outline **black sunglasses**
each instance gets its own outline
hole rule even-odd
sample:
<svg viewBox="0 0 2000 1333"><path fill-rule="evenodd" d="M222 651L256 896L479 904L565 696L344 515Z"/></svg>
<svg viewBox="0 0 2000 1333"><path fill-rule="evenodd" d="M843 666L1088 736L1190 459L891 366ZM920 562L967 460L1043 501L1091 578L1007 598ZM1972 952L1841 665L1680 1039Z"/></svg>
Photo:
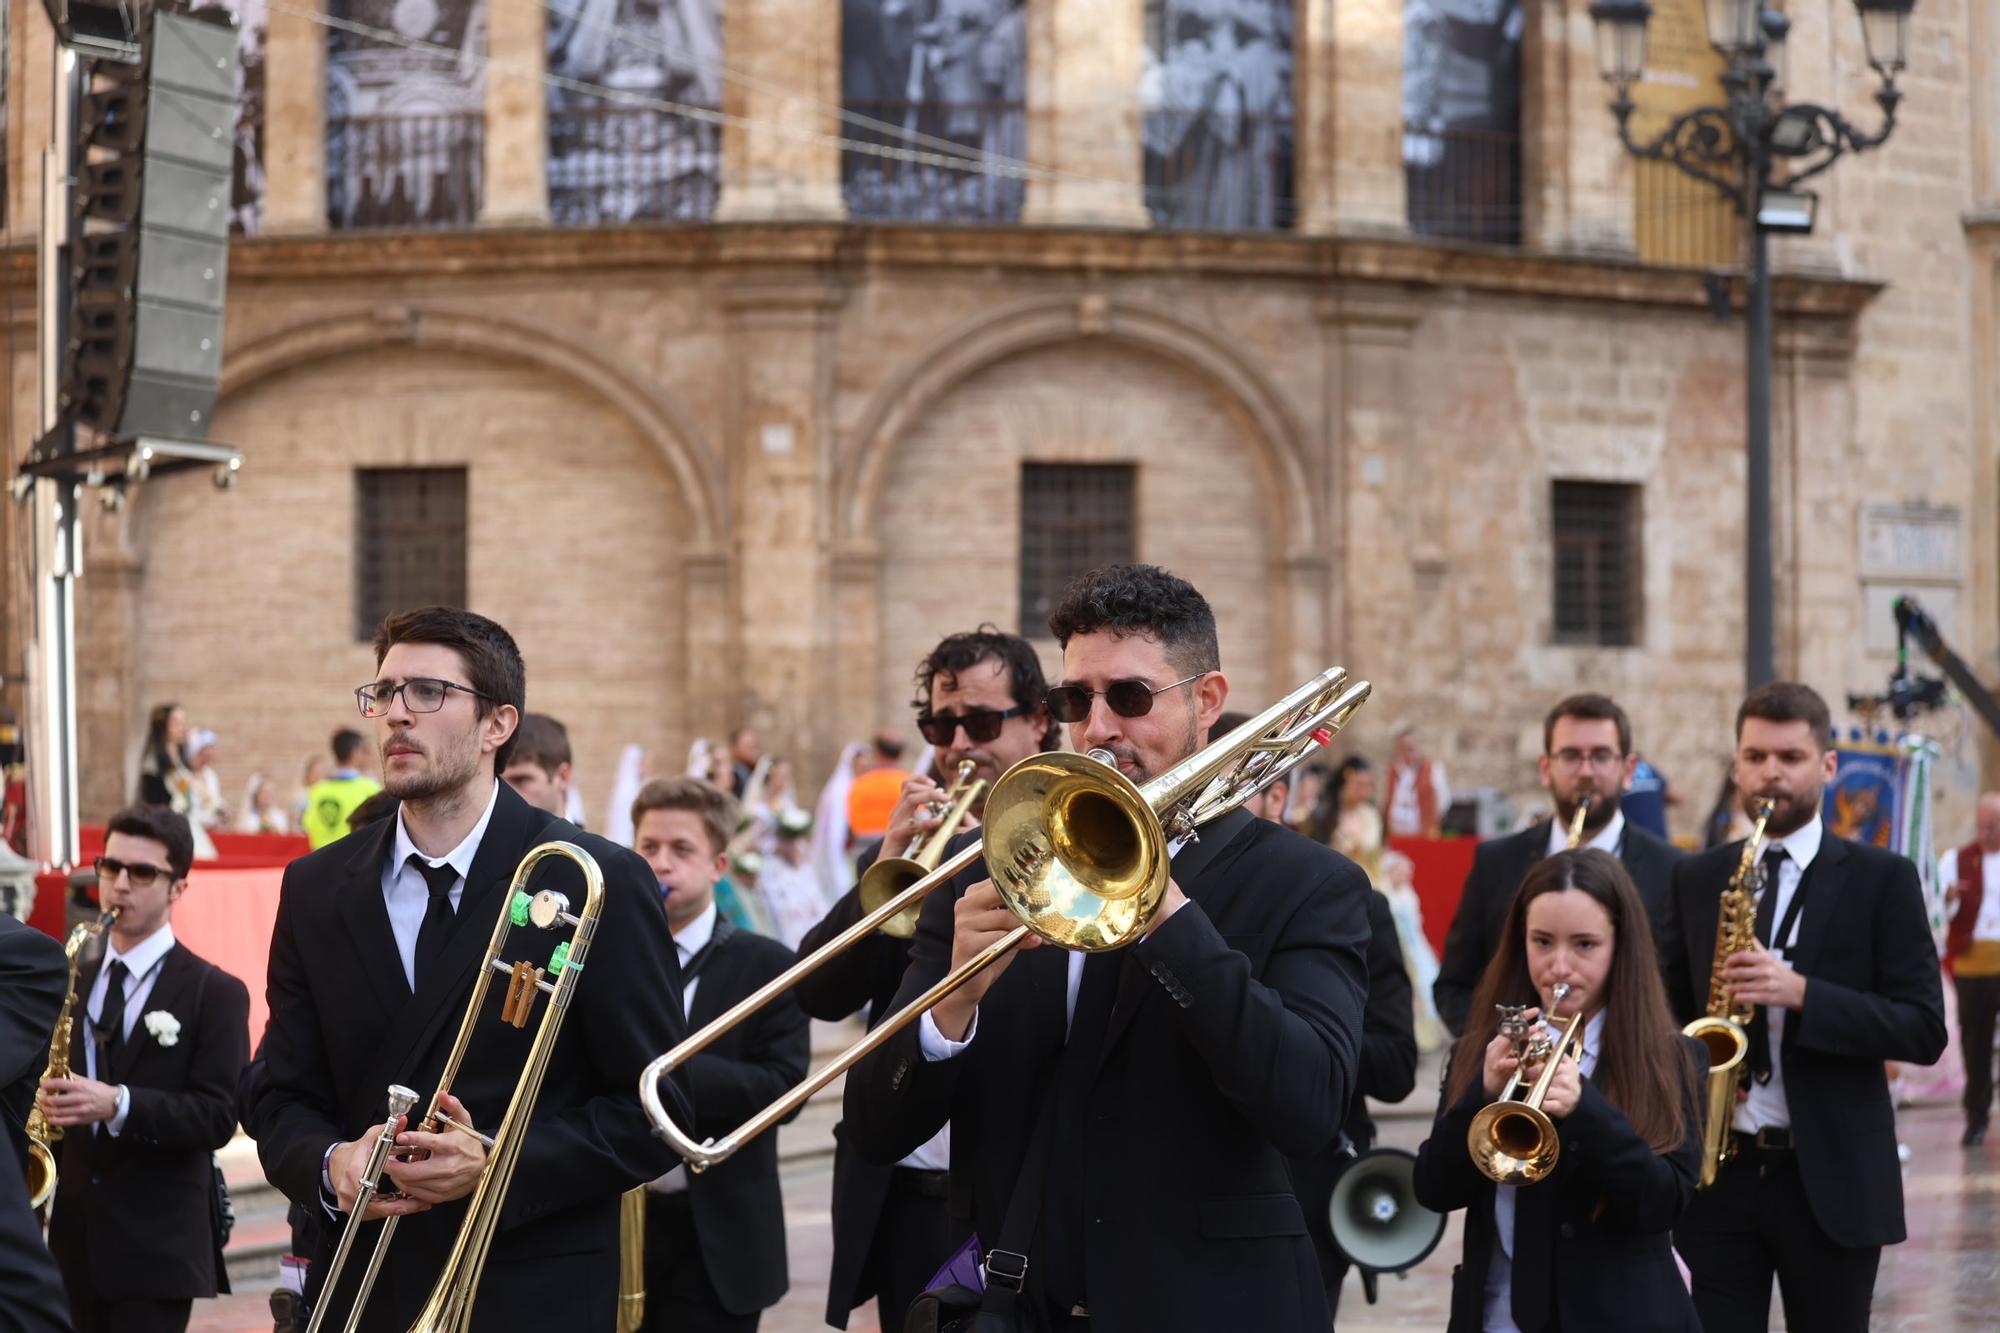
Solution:
<svg viewBox="0 0 2000 1333"><path fill-rule="evenodd" d="M151 886L161 875L172 877L170 868L147 863L127 863L100 855L92 862L101 883L107 885L116 880L120 873L128 874L130 883L133 887L143 889Z"/></svg>
<svg viewBox="0 0 2000 1333"><path fill-rule="evenodd" d="M1207 674L1204 670L1155 689L1141 680L1129 679L1115 681L1101 694L1112 711L1120 717L1135 718L1149 714L1155 695L1199 679ZM1089 716L1092 700L1101 693L1075 685L1061 685L1049 689L1044 701L1054 719L1065 724L1082 722Z"/></svg>
<svg viewBox="0 0 2000 1333"><path fill-rule="evenodd" d="M1004 710L979 709L960 714L924 714L917 718L917 728L929 744L941 747L950 745L957 729L963 725L969 742L988 743L998 738L1005 720L1024 714L1028 710L1020 705Z"/></svg>

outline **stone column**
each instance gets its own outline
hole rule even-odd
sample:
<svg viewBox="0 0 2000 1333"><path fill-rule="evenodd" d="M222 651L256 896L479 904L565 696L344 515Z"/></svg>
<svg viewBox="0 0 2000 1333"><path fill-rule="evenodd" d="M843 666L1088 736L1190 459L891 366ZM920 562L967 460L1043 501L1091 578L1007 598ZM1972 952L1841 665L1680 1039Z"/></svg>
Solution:
<svg viewBox="0 0 2000 1333"><path fill-rule="evenodd" d="M262 234L275 235L323 232L328 229L325 147L327 29L300 14L274 9L268 13L265 43L265 120L263 138L266 179L261 226ZM302 0L306 4L323 5L323 0Z"/></svg>
<svg viewBox="0 0 2000 1333"><path fill-rule="evenodd" d="M1296 20L1294 98L1296 102L1298 231L1309 234L1399 233L1406 230L1405 181L1401 152L1403 0L1298 0Z"/></svg>
<svg viewBox="0 0 2000 1333"><path fill-rule="evenodd" d="M1593 31L1586 7L1561 0L1530 0L1523 42L1522 159L1523 246L1545 251L1625 257L1636 254L1633 220L1633 161L1618 140L1616 122L1609 109L1612 95L1597 73Z"/></svg>
<svg viewBox="0 0 2000 1333"><path fill-rule="evenodd" d="M39 235L41 224L43 155L49 144L54 47L53 29L39 0L12 0L6 56L7 135L5 145L9 174L6 203L8 235L17 239ZM34 284L31 276L26 303L32 312ZM26 346L32 358L33 337Z"/></svg>
<svg viewBox="0 0 2000 1333"><path fill-rule="evenodd" d="M1142 228L1150 224L1144 204L1140 120L1141 49L1144 38L1142 0L1027 0L1028 43L1027 64L1028 159L1058 175L1028 180L1021 219L1026 224Z"/></svg>
<svg viewBox="0 0 2000 1333"><path fill-rule="evenodd" d="M839 119L834 113L841 96L841 30L839 5L831 0L730 0L724 6L724 57L757 70L755 84L730 79L724 87L724 110L736 119L722 130L722 182L715 220L836 220L845 216L840 187Z"/></svg>
<svg viewBox="0 0 2000 1333"><path fill-rule="evenodd" d="M548 156L546 115L547 89L538 77L545 68L545 11L541 5L498 0L488 4L488 53L491 62L485 74L484 171L479 221L483 225L544 226L548 221L546 165Z"/></svg>

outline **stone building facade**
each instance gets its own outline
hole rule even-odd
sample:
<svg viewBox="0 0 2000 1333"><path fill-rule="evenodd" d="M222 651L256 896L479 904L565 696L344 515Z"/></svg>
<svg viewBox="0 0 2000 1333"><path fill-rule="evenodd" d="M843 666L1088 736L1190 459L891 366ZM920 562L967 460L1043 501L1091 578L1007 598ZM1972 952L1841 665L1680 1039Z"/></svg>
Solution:
<svg viewBox="0 0 2000 1333"><path fill-rule="evenodd" d="M1542 711L1563 692L1599 687L1629 705L1645 752L1689 795L1676 829L1688 833L1715 789L1743 676L1743 325L1716 312L1733 287L1696 269L1641 262L1633 240L1633 167L1617 143L1581 0L1532 0L1524 35L1522 244L1505 247L1428 242L1405 225L1399 86L1403 10L1394 0L1298 5L1296 223L1288 233L1152 231L1140 201L1137 0L1028 0L1028 160L1037 164L1018 226L887 225L843 216L836 135L839 6L824 0L729 0L723 33L730 63L758 75L726 90L721 201L711 224L564 229L547 225L543 116L540 7L492 0L483 209L477 226L396 233L329 232L322 167L326 33L297 7L269 12L263 231L232 249L223 399L212 434L247 456L233 492L193 475L147 483L88 529L81 665L84 810L99 818L129 792L147 707L169 697L224 735L224 773L294 779L374 669L354 626L356 468L467 468L467 600L513 628L529 659L531 704L568 722L595 820L624 743L674 769L689 740L748 720L817 781L845 741L908 717L909 671L935 637L985 621L1018 627L1021 464L1117 461L1137 468L1135 554L1188 575L1217 606L1234 698L1255 707L1334 660L1376 682L1348 741L1380 757L1396 720L1418 723L1458 784L1530 793ZM1818 234L1779 246L1776 429L1779 665L1830 695L1879 688L1892 662L1868 616L1889 583L1914 576L1979 670L2000 675L2000 549L1994 545L2000 396L2000 0L1919 6L1897 138L1825 177ZM1638 486L1636 632L1631 646L1575 646L1554 632L1552 484L1564 480ZM9 283L32 292L33 167L47 126L49 32L38 3L12 0L8 76ZM1792 5L1793 93L1858 110L1871 88L1851 10ZM1868 533L1941 510L1953 556L1913 572L1871 557ZM32 305L13 302L12 440L17 456L33 439ZM19 661L28 570L19 515L9 514L8 652ZM1974 780L1983 741L1968 731L1949 756L1947 779Z"/></svg>

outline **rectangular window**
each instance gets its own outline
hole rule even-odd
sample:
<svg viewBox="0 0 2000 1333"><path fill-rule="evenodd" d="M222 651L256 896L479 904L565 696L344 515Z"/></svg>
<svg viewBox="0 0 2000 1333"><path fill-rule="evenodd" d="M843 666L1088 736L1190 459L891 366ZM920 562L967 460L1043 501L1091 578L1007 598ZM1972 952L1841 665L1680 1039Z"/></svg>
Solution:
<svg viewBox="0 0 2000 1333"><path fill-rule="evenodd" d="M1021 484L1020 604L1023 635L1032 638L1046 637L1046 621L1068 583L1076 576L1102 564L1133 561L1136 547L1136 466L1127 464L1023 464Z"/></svg>
<svg viewBox="0 0 2000 1333"><path fill-rule="evenodd" d="M1553 483L1552 518L1554 569L1554 642L1561 644L1628 646L1637 643L1640 623L1640 489L1638 485L1557 480Z"/></svg>
<svg viewBox="0 0 2000 1333"><path fill-rule="evenodd" d="M358 641L370 640L379 622L391 612L432 605L463 606L466 600L467 536L467 469L455 468L356 469L355 635Z"/></svg>

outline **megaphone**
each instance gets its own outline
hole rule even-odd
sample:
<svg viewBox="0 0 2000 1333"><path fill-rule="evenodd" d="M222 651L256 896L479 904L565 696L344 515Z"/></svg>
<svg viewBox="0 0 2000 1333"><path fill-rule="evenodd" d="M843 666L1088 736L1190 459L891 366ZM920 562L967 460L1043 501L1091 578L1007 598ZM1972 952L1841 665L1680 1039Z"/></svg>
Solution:
<svg viewBox="0 0 2000 1333"><path fill-rule="evenodd" d="M1417 1203L1414 1191L1415 1155L1396 1148L1377 1148L1356 1157L1337 1178L1329 1202L1329 1230L1336 1245L1360 1273L1366 1300L1372 1305L1377 1299L1377 1276L1384 1272L1402 1273L1427 1257L1437 1246L1446 1228L1446 1217Z"/></svg>

